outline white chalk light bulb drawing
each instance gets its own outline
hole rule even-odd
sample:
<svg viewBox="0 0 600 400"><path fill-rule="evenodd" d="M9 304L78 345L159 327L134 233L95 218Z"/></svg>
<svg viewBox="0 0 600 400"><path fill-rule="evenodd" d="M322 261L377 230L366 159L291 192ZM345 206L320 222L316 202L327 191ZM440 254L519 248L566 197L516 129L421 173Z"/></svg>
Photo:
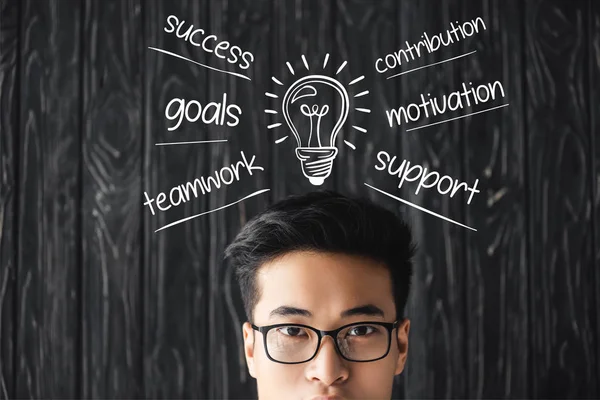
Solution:
<svg viewBox="0 0 600 400"><path fill-rule="evenodd" d="M303 173L310 183L316 186L322 185L327 177L331 174L334 160L338 153L337 138L348 117L350 105L348 91L338 80L326 75L312 74L295 80L286 91L280 104L284 120L297 142L295 153L300 162ZM336 108L324 103L331 103L331 92L337 99ZM276 93L265 92L266 96L276 100L280 98ZM290 62L285 62L292 76L296 74ZM349 86L359 82L364 79L364 75L349 82ZM311 70L306 59L302 54L302 61L307 71ZM362 133L367 133L366 129L352 124L353 128ZM283 122L275 122L267 127L271 129L281 126ZM348 62L344 61L337 70L336 76L342 71ZM356 107L356 111L364 113L370 113L370 109ZM366 90L352 96L356 98L366 95L370 92ZM265 109L265 113L272 114L279 114L276 109ZM283 82L272 76L272 81L281 86L285 86ZM342 140L346 145L355 151L355 146L347 140ZM322 67L325 70L330 54L326 54ZM288 135L275 141L277 145L286 140ZM333 128L329 122L334 121Z"/></svg>
<svg viewBox="0 0 600 400"><path fill-rule="evenodd" d="M336 138L347 118L349 100L347 91L337 80L323 75L310 75L298 80L288 88L282 102L282 111L285 120L290 130L294 135L297 141L296 156L300 161L304 175L315 186L322 185L331 172L333 163L338 151L335 144ZM320 137L325 136L322 130L322 118L333 112L328 105L310 104L312 99L318 94L318 87L331 86L340 97L340 109L330 135L329 143L323 143ZM297 103L299 104L300 112L309 119L309 128L308 132L298 130L290 115L290 109Z"/></svg>

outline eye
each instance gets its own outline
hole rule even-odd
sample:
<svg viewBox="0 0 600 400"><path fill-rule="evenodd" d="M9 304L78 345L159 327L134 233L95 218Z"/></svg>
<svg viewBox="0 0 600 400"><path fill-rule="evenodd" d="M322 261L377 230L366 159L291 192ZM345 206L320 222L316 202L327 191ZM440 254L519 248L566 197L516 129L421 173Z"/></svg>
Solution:
<svg viewBox="0 0 600 400"><path fill-rule="evenodd" d="M356 326L351 328L346 335L351 336L364 336L374 332L376 330L374 327L366 325L359 325L361 326Z"/></svg>
<svg viewBox="0 0 600 400"><path fill-rule="evenodd" d="M277 331L283 334L283 335L290 336L294 337L307 336L307 335L306 331L302 328L293 326L285 326L277 329Z"/></svg>

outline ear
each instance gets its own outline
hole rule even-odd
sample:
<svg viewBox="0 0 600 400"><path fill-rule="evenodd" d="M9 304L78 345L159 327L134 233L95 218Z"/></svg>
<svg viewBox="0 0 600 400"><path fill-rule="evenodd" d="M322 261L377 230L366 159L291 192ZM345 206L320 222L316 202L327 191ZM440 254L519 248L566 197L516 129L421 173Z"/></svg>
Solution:
<svg viewBox="0 0 600 400"><path fill-rule="evenodd" d="M404 319L401 325L397 327L397 340L399 351L396 367L395 374L396 375L400 374L403 370L406 362L408 350L408 341L410 326L410 320Z"/></svg>
<svg viewBox="0 0 600 400"><path fill-rule="evenodd" d="M255 374L254 357L254 330L249 322L244 322L243 327L244 351L249 373L253 378L256 378Z"/></svg>

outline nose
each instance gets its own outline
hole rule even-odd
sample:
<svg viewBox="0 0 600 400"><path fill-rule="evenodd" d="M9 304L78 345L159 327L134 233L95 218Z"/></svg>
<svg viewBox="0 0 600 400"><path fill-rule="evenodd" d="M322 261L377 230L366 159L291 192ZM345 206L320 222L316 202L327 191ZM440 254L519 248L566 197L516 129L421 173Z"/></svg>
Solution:
<svg viewBox="0 0 600 400"><path fill-rule="evenodd" d="M319 381L328 386L344 382L348 379L349 371L345 361L337 352L333 338L326 336L322 339L320 347L316 356L309 364L306 371L306 378L311 381Z"/></svg>

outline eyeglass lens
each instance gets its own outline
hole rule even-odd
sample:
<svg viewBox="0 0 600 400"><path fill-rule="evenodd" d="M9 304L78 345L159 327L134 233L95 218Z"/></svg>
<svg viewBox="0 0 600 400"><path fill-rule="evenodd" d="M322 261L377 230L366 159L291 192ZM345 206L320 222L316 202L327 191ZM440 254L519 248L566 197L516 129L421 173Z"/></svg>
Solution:
<svg viewBox="0 0 600 400"><path fill-rule="evenodd" d="M275 361L290 363L297 363L309 360L318 351L319 341L317 332L309 328L292 325L288 325L271 329L267 334L266 340L268 353ZM347 358L354 361L369 361L383 357L388 350L390 333L384 326L373 324L357 324L345 328L339 332L336 339L340 352Z"/></svg>

